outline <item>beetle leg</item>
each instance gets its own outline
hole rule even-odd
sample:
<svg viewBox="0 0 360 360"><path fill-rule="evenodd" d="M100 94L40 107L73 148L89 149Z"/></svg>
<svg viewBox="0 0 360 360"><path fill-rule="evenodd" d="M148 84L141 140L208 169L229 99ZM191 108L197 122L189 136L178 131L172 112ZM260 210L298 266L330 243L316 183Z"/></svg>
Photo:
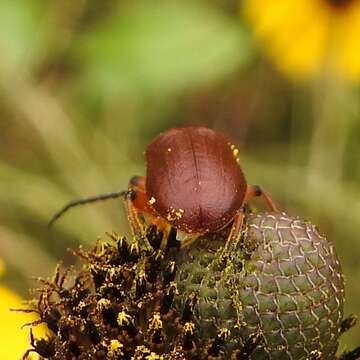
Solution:
<svg viewBox="0 0 360 360"><path fill-rule="evenodd" d="M162 232L163 235L160 247L161 249L165 249L167 246L170 234L172 228L170 224L162 218L158 216L156 216L151 220L151 224L155 225L158 231Z"/></svg>
<svg viewBox="0 0 360 360"><path fill-rule="evenodd" d="M234 220L231 229L224 247L223 252L229 251L231 246L233 249L239 242L242 236L242 227L244 222L245 214L245 209L243 206L242 208L238 210L234 218Z"/></svg>
<svg viewBox="0 0 360 360"><path fill-rule="evenodd" d="M133 235L134 242L132 245L137 248L139 244L141 247L147 251L153 250L146 237L146 228L145 221L141 214L138 210L133 204L131 199L125 199L125 206L128 218Z"/></svg>
<svg viewBox="0 0 360 360"><path fill-rule="evenodd" d="M157 229L163 233L163 239L161 243L161 248L166 248L171 229L169 223L157 215L151 207L149 198L146 193L145 186L146 181L145 177L135 176L131 178L129 185L129 199L125 199L125 204L128 215L128 218L135 238L144 238L146 233L147 225L143 215L148 215L150 218L150 223L156 226Z"/></svg>
<svg viewBox="0 0 360 360"><path fill-rule="evenodd" d="M145 186L144 188L145 181L142 181L143 178L139 177L133 177L129 183L128 191L124 199L125 207L130 225L133 235L134 239L138 242L147 250L151 250L152 248L146 237L146 227L145 220L141 213L143 212L147 212L149 207L148 202L148 197L145 192ZM135 246L138 244L134 244Z"/></svg>
<svg viewBox="0 0 360 360"><path fill-rule="evenodd" d="M249 185L247 188L245 198L245 202L248 202L251 198L262 196L267 204L267 205L271 211L277 212L279 211L275 203L272 198L268 193L264 192L260 186L256 185Z"/></svg>
<svg viewBox="0 0 360 360"><path fill-rule="evenodd" d="M145 233L144 222L138 209L134 204L133 199L129 196L137 196L137 193L131 193L124 201L128 219L131 227L132 232L135 237L140 236Z"/></svg>
<svg viewBox="0 0 360 360"><path fill-rule="evenodd" d="M202 234L190 234L187 236L181 241L180 248L183 249L189 246L195 242L201 235Z"/></svg>

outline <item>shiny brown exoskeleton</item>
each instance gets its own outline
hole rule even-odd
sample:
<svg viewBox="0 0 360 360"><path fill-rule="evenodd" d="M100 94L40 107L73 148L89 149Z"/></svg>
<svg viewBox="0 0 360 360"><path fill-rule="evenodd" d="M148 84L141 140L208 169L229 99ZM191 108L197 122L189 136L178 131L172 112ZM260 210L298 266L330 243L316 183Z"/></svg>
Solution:
<svg viewBox="0 0 360 360"><path fill-rule="evenodd" d="M130 181L128 191L109 194L72 202L55 215L51 222L55 221L64 212L76 205L114 197L124 196L131 226L136 236L143 236L144 228L142 219L144 215L148 222L156 224L161 230L169 232L171 227L175 228L183 236L182 246L186 246L199 236L208 233L214 233L233 223L229 238L229 242L240 236L244 213L244 206L253 196L263 196L271 210L276 211L276 207L270 196L262 191L259 186L249 186L238 163L238 150L221 134L211 129L203 127L187 127L167 130L154 139L147 148L145 153L147 169L146 177L133 177Z"/></svg>
<svg viewBox="0 0 360 360"><path fill-rule="evenodd" d="M147 173L145 186L147 195L153 199L152 206L159 215L168 220L176 228L186 232L204 233L217 231L232 220L235 214L243 204L247 188L245 178L236 160L236 151L222 135L208 128L196 128L172 129L160 135L148 146L146 151Z"/></svg>

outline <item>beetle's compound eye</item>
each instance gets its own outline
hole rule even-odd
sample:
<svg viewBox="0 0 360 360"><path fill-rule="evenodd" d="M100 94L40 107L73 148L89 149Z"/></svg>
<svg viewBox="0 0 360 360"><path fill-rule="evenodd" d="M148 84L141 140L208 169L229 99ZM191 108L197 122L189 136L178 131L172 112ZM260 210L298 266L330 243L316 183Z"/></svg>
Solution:
<svg viewBox="0 0 360 360"><path fill-rule="evenodd" d="M135 190L129 189L131 190L128 190L126 194L126 198L132 201L134 201L136 198L137 194Z"/></svg>

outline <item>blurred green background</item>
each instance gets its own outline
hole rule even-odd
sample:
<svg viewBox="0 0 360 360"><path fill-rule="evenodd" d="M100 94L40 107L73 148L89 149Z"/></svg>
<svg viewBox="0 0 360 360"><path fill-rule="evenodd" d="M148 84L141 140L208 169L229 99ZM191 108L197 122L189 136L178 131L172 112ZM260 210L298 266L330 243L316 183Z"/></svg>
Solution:
<svg viewBox="0 0 360 360"><path fill-rule="evenodd" d="M240 158L249 183L261 184L288 213L301 216L315 223L336 245L346 278L346 313L360 314L360 168L359 164L360 136L359 88L332 79L294 82L282 75L261 52L250 27L242 15L240 2L231 0L175 1L66 0L58 1L32 0L0 0L0 259L5 263L6 271L0 282L27 298L28 288L34 286L31 276L50 276L59 260L69 265L74 260L67 250L81 244L90 245L106 231L129 232L120 200L75 209L61 218L50 231L46 224L52 214L71 199L123 189L132 175L145 173L143 155L146 146L160 131L177 126L200 125L212 127L228 135L240 147ZM342 338L341 350L360 344L360 330L353 330Z"/></svg>

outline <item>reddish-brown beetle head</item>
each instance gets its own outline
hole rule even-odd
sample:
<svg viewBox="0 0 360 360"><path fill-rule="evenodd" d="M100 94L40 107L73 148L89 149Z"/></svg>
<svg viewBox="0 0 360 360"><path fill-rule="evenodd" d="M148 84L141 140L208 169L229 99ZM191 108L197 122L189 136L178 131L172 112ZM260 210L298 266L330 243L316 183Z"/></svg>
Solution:
<svg viewBox="0 0 360 360"><path fill-rule="evenodd" d="M159 135L148 147L146 151L147 170L146 183L146 192L155 211L178 229L190 233L200 233L213 232L219 230L232 220L236 212L243 204L247 186L245 178L237 162L236 155L236 150L223 135L208 128L200 127L190 127L169 130Z"/></svg>

